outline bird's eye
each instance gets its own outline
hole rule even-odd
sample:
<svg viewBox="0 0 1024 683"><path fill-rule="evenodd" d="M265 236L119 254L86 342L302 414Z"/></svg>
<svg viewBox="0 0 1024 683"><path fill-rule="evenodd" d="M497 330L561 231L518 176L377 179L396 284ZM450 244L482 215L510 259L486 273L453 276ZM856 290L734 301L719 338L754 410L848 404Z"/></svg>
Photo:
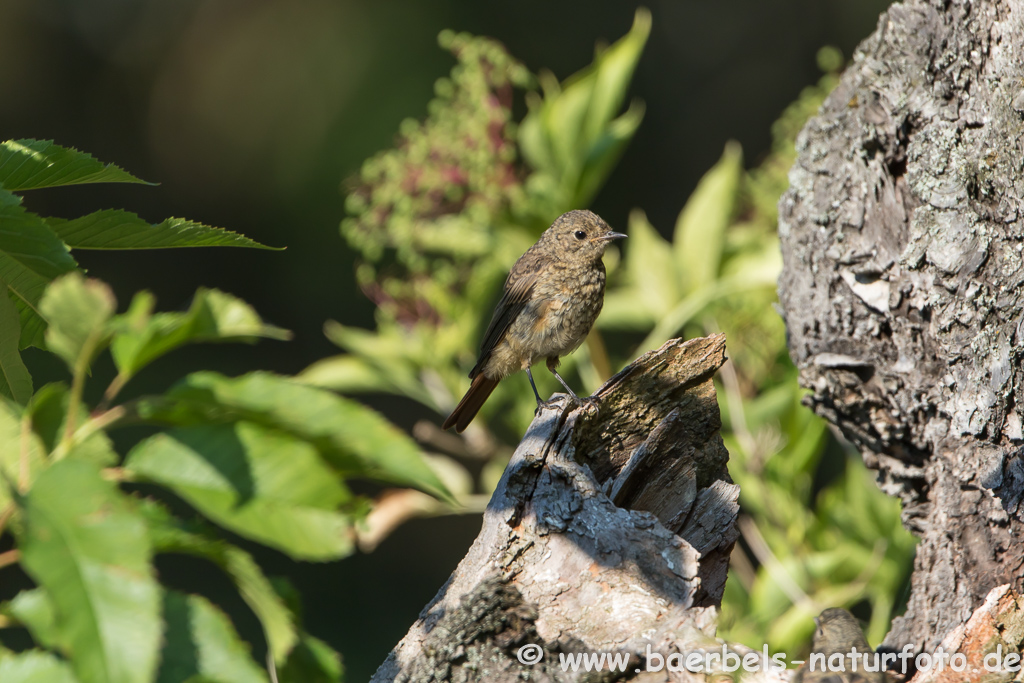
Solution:
<svg viewBox="0 0 1024 683"><path fill-rule="evenodd" d="M582 230L579 230L575 231L574 235L577 240L583 240L586 236L586 232Z"/></svg>

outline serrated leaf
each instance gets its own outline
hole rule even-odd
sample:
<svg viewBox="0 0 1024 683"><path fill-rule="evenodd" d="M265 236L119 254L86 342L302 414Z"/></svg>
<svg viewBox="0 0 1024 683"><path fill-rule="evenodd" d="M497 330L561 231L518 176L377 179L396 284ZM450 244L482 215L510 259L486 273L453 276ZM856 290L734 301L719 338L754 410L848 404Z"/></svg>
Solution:
<svg viewBox="0 0 1024 683"><path fill-rule="evenodd" d="M0 654L0 680L4 683L77 683L77 680L66 663L49 653L33 650L23 652Z"/></svg>
<svg viewBox="0 0 1024 683"><path fill-rule="evenodd" d="M246 644L241 640L227 616L218 608L201 596L183 594L176 591L166 591L164 598L164 615L167 626L165 647L156 683L180 683L197 677L207 683L267 683L266 672L253 662Z"/></svg>
<svg viewBox="0 0 1024 683"><path fill-rule="evenodd" d="M205 342L253 342L259 337L283 340L290 339L290 332L264 322L252 307L236 297L218 290L200 288L197 292L188 311L184 313L151 313L154 301L152 295L147 292L137 294L127 312L116 319L112 326L115 331L111 344L111 353L124 382L155 359L185 344Z"/></svg>
<svg viewBox="0 0 1024 683"><path fill-rule="evenodd" d="M0 186L0 250L43 278L50 279L76 269L77 264L70 254L66 245L61 240L39 216L24 209L21 205L21 198Z"/></svg>
<svg viewBox="0 0 1024 683"><path fill-rule="evenodd" d="M154 581L145 524L114 484L103 479L97 466L71 458L53 464L40 475L26 498L25 527L19 538L23 568L45 590L52 601L61 642L66 645L72 666L82 683L149 683L155 670L161 630L159 585Z"/></svg>
<svg viewBox="0 0 1024 683"><path fill-rule="evenodd" d="M338 479L322 462L313 446L281 432L246 422L224 425L207 425L177 429L151 437L137 444L128 455L125 468L147 481L168 487L214 522L241 535L279 549L297 559L326 560L342 557L352 551L349 515L335 511L351 497Z"/></svg>
<svg viewBox="0 0 1024 683"><path fill-rule="evenodd" d="M228 543L195 531L188 530L159 503L147 500L139 508L145 516L155 553L182 553L204 558L219 566L234 582L242 597L260 621L271 652L276 661L282 661L295 645L298 637L292 614L250 554Z"/></svg>
<svg viewBox="0 0 1024 683"><path fill-rule="evenodd" d="M685 280L687 292L691 292L717 279L721 266L726 230L730 224L743 174L742 149L738 143L732 141L727 144L720 160L702 178L679 215L675 229L674 242L676 263Z"/></svg>
<svg viewBox="0 0 1024 683"><path fill-rule="evenodd" d="M138 407L144 418L179 424L198 424L211 421L247 420L290 434L311 444L336 468L345 476L363 476L386 482L415 487L450 501L450 495L436 475L425 462L419 449L412 440L377 413L359 403L287 378L263 372L250 373L237 378L228 378L211 371L191 374L167 393L164 402Z"/></svg>
<svg viewBox="0 0 1024 683"><path fill-rule="evenodd" d="M90 155L71 148L62 147L47 140L21 139L0 143L0 185L9 190L16 191L74 184L109 182L146 183L112 164L104 164Z"/></svg>
<svg viewBox="0 0 1024 683"><path fill-rule="evenodd" d="M0 289L0 396L6 396L21 404L25 403L32 397L32 378L20 355L19 346L21 331L20 317L17 309L4 290Z"/></svg>
<svg viewBox="0 0 1024 683"><path fill-rule="evenodd" d="M109 335L107 322L115 311L116 303L113 293L107 285L98 280L85 278L79 273L71 273L55 280L48 286L39 304L39 310L48 323L45 335L47 348L65 361L73 373L85 370L94 357L103 347Z"/></svg>
<svg viewBox="0 0 1024 683"><path fill-rule="evenodd" d="M276 250L280 249L264 245L236 232L180 218L169 218L159 223L151 224L130 211L110 209L97 211L75 219L45 218L46 224L72 249L118 250L123 249L155 249L189 247L243 247Z"/></svg>

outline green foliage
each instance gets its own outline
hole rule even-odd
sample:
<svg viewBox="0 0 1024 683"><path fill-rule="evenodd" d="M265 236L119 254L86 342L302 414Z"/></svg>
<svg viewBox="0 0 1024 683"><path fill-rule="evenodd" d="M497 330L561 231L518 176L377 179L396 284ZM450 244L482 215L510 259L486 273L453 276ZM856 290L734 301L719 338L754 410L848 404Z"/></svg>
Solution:
<svg viewBox="0 0 1024 683"><path fill-rule="evenodd" d="M169 219L153 226L129 212L113 210L101 211L72 220L40 216L22 207L22 199L13 192L61 186L107 182L145 183L116 166L99 162L90 155L46 141L28 140L10 140L0 144L0 283L19 313L18 328L5 323L0 341L0 395L14 397L13 380L18 386L20 400L24 400L24 372L9 350L12 331L20 328L18 347L44 346L43 336L47 318L39 309L39 302L47 284L59 275L77 270L77 265L69 249L130 249L203 246L238 246L268 248L236 233L180 219ZM9 311L4 301L0 306L0 319L9 321Z"/></svg>
<svg viewBox="0 0 1024 683"><path fill-rule="evenodd" d="M743 548L737 549L720 620L720 636L796 653L811 634L813 616L826 607L869 602L872 618L869 636L877 642L890 621L914 553L914 540L899 524L899 504L876 489L859 458L847 454L816 417L801 405L802 392L786 350L784 325L774 310L776 281L781 268L776 205L786 186L797 132L835 84L842 57L828 47L818 57L826 76L785 111L773 128L773 151L754 170L745 170L739 144L728 143L719 162L705 174L680 212L670 241L637 209L630 215L624 260L609 251L609 285L596 331L565 366L588 389L593 389L616 368L674 336L726 332L731 362L722 370L719 392L734 479L741 485ZM542 228L561 212L585 206L599 189L639 124L643 108L635 103L622 113L629 82L650 30L650 17L642 10L628 35L596 56L593 64L560 84L548 73L537 77L542 91L529 90L530 79L508 77L520 68L491 41L458 36L460 63L439 91L425 123L405 122L398 146L369 161L347 202L351 214L341 232L363 254L359 281L378 307L377 328L371 332L328 323L325 333L347 353L315 363L299 379L347 394L382 392L406 396L444 415L468 386L465 375L476 359L477 344L507 269ZM440 433L432 423L420 423L413 431L425 446L447 453L435 455L464 510L485 499L510 450L533 417L534 401L523 377L503 381L462 438ZM440 507L406 495L383 498L389 514L377 526L373 515L363 541L371 546L399 519L441 512ZM478 99L475 107L463 106L473 93L506 88L525 83L528 112L513 136L514 124L507 96ZM472 196L449 202L440 191L422 192L419 178L438 184L446 177L475 177ZM501 172L452 173L451 168L469 168L483 146ZM477 140L484 121L496 122L488 145L460 145L462 139ZM465 460L482 458L489 462L474 488ZM499 86L486 80L493 71L504 75ZM539 373L542 391L554 384Z"/></svg>
<svg viewBox="0 0 1024 683"><path fill-rule="evenodd" d="M347 482L353 477L417 487L448 501L452 498L413 442L375 413L353 401L285 377L256 372L231 379L210 371L191 374L161 394L118 402L123 386L156 360L187 344L289 338L287 331L266 323L246 302L223 292L201 288L186 311L160 313L150 292L139 292L121 314L110 287L79 272L68 248L130 249L181 246L262 246L240 235L175 218L151 226L125 211L106 211L71 220L42 218L24 209L11 190L100 181L141 182L120 169L48 142L20 141L0 145L0 305L0 531L13 535L16 548L0 555L0 569L17 561L36 585L0 606L0 628L23 625L42 649L14 654L0 648L0 681L110 683L279 681L293 683L340 681L342 670L338 654L304 631L293 600L285 599L249 554L222 538L221 528L303 560L333 560L352 552L356 523L366 516L370 503L352 493ZM263 627L273 677L253 657L227 617L207 599L166 589L157 578L153 558L166 553L188 554L210 562L225 573ZM19 350L27 343L42 345L67 365L71 383L50 383L35 391ZM117 372L98 405L88 406L83 398L95 359L109 349ZM108 432L130 425L148 425L146 435L119 454ZM160 499L184 500L194 512L175 517ZM146 483L152 498L140 496L137 483Z"/></svg>

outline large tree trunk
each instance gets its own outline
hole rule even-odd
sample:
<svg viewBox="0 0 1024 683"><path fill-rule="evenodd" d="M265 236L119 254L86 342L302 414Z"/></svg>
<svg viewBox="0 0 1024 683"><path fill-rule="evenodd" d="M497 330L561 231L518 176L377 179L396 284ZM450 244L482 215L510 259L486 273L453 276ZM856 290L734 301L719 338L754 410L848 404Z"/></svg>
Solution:
<svg viewBox="0 0 1024 683"><path fill-rule="evenodd" d="M373 681L550 681L631 679L636 681L703 680L702 676L676 671L648 672L647 651L666 657L672 653L722 650L714 634L730 554L737 536L738 490L728 477L712 375L725 360L723 335L685 342L675 340L624 369L597 392L600 411L556 405L543 410L519 445L485 512L482 531L456 571L374 676ZM557 653L610 652L631 655L625 674L561 671Z"/></svg>
<svg viewBox="0 0 1024 683"><path fill-rule="evenodd" d="M1024 586L1024 367L1024 267L1024 1L911 0L892 6L880 19L876 32L861 44L838 86L797 140L799 157L790 174L790 188L780 203L780 228L785 264L778 290L789 334L789 346L814 410L838 426L877 471L882 489L902 499L904 524L920 537L907 612L895 621L885 644L929 651L966 622L993 588L1007 584L1019 592Z"/></svg>

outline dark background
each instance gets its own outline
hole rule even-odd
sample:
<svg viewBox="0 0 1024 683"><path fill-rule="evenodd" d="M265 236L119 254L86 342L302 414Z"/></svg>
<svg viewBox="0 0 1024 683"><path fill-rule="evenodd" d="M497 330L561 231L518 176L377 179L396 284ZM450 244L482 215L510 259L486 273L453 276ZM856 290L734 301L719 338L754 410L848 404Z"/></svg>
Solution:
<svg viewBox="0 0 1024 683"><path fill-rule="evenodd" d="M160 185L63 188L26 194L27 207L45 215L72 217L100 208L126 208L153 222L176 215L237 231L267 244L288 247L284 252L221 249L138 252L75 252L83 267L112 285L123 307L136 289L151 289L163 309L184 309L197 286L218 287L247 299L269 321L295 331L295 340L253 346L195 347L162 360L129 387L125 396L161 388L188 371L213 367L229 375L263 367L291 374L336 351L321 334L325 319L372 327L372 306L354 289L353 258L337 231L344 210L340 184L370 155L390 145L403 118L423 118L436 79L447 74L454 60L437 46L436 35L446 27L496 37L533 72L546 67L562 79L590 62L596 41L612 42L628 31L637 3L588 0L576 2L415 0L0 0L0 139L39 137L81 149ZM663 0L644 3L653 13L653 31L633 84L633 95L647 102L647 118L593 208L614 226L624 227L629 209L639 206L665 235L700 176L717 160L727 139L741 141L749 167L768 151L771 124L785 106L820 76L814 57L822 45L836 45L848 59L857 43L872 31L886 0ZM326 564L295 564L271 551L256 551L268 573L289 575L304 594L307 627L343 653L351 681L365 681L452 570L479 529L478 516L415 521L398 530L375 553ZM170 558L158 564L163 580L194 591L214 580L213 599L228 607L245 638L260 643L258 624L215 572L199 561ZM63 376L47 356L31 350L25 353L37 385ZM408 404L378 397L370 402L401 424L408 423ZM92 391L105 387L111 368L100 363ZM20 583L8 569L0 586L4 598Z"/></svg>

